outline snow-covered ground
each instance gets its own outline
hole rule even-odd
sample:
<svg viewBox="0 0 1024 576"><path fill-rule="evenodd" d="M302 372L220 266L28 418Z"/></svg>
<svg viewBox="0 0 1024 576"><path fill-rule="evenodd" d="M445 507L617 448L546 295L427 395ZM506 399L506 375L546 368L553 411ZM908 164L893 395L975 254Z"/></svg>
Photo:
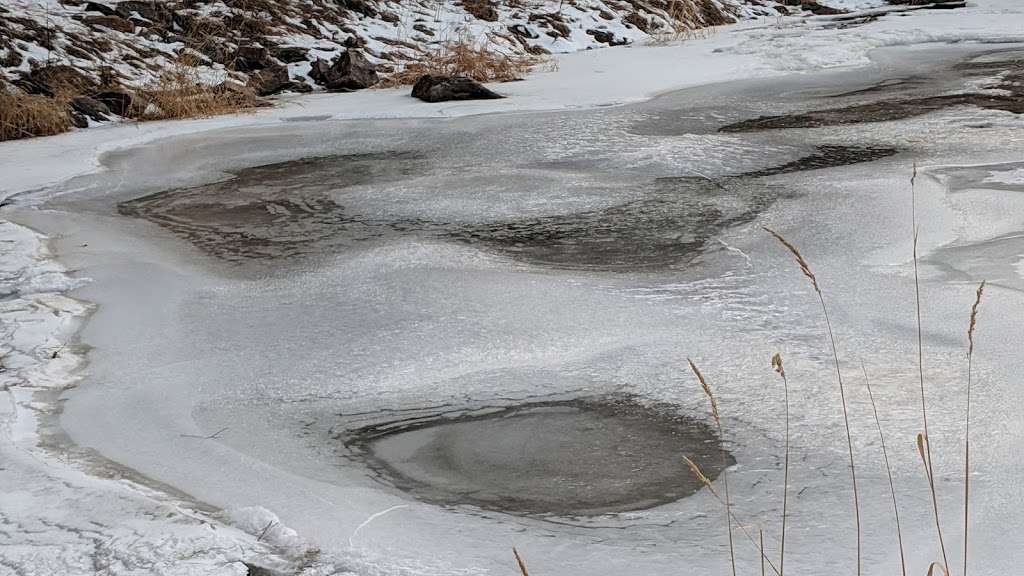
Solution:
<svg viewBox="0 0 1024 576"><path fill-rule="evenodd" d="M620 519L635 528L633 536L617 539L615 523L557 530L483 517L453 526L450 514L403 502L354 479L347 487L301 456L304 440L268 437L260 419L320 418L323 407L304 412L301 403L325 391L329 408L347 410L381 401L400 404L440 395L480 394L500 381L511 398L534 393L520 378L573 377L552 386L593 385L589 373L633 380L635 390L698 410L698 396L679 395L677 347L730 374L757 374L773 345L794 348L792 371L823 376L800 393L823 414L804 424L802 443L830 413L814 398L832 389L807 333L815 323L792 317L806 288L761 239L744 229L721 238L737 254L778 265L779 270L754 265L736 275L638 287L614 279L522 273L501 259L429 243L392 247L344 262L346 277L329 268L308 275L301 290L285 281L243 286L203 273L189 255L175 255L156 239L138 246L120 246L126 230L143 238L154 235L145 225L112 220L107 232L73 216L19 209L19 218L58 235L52 240L22 226L2 225L5 300L0 315L5 334L3 436L0 446L0 574L245 574L243 560L310 573L499 573L508 544L519 543L542 573L683 567L713 525L703 519L709 503L695 498L656 514ZM486 113L522 113L523 157L609 159L609 144L621 145L622 170L723 170L766 166L800 149L790 141L757 146L730 138L664 139L605 135L644 112L567 114L563 111L637 102L681 88L747 78L868 65L873 48L909 46L877 57L913 60L914 44L944 42L985 43L1024 41L1024 6L1013 0L978 1L966 9L893 15L859 26L834 28L827 19L764 21L723 28L710 38L669 46L636 46L560 56L559 69L495 88L511 97L497 102L426 105L390 90L284 99L278 107L246 115L196 121L114 125L43 139L0 144L1 196L39 190L25 198L36 204L57 193L87 212L105 197L207 181L215 171L348 149L406 144L401 135L512 127L514 117ZM978 270L1001 275L990 309L1009 313L984 317L991 349L978 409L1008 426L979 426L980 446L978 557L991 559L992 573L1011 571L1021 561L1002 545L1022 506L1011 482L1022 470L1009 460L1021 426L999 394L1013 395L1015 296L1024 282L996 264L1015 253L1014 210L997 185L1015 186L1021 169L996 166L1021 158L1020 121L995 112L955 111L890 127L859 130L856 137L906 147L934 164L992 164L992 169L929 165L922 189L923 249L933 262L925 295L938 302L930 334L941 343L929 359L934 380L952 387L961 375L942 372L958 358L961 314ZM908 397L892 384L913 372L872 357L904 358L911 343L904 302L881 302L850 269L897 293L906 286L906 257L899 220L905 213L906 156L869 170L845 169L838 184L801 176L787 183L807 192L803 202L766 217L801 244L840 299L837 324L847 326L845 349L865 357L883 395L900 407ZM390 351L381 357L371 347L347 349L352 365L313 356L296 343L281 351L310 363L308 378L337 379L372 388L347 395L319 382L304 387L256 361L277 343L256 337L313 310L303 304L330 300L332 292L353 300L327 316L370 327L411 318L459 317L461 308L487 310L500 326L527 320L536 328L526 341L470 322L458 327L479 340L431 339L411 325L407 334L367 331L371 344ZM777 464L757 457L778 432L760 428L763 393L752 399L738 383L722 382L723 404L733 410L738 454L751 495L738 505L753 518L764 512L760 484ZM58 392L73 385L90 345L101 376L71 399L68 421L76 439L144 472L148 480L66 442L55 420ZM249 348L227 350L231 330L196 334L195 343L177 339L204 308L251 326ZM814 552L833 523L798 508L796 565L817 566ZM398 208L472 219L485 203L469 194L418 207L414 195ZM574 198L572 180L543 181L565 208L613 203L625 193ZM831 450L806 455L808 467L821 466L822 478L804 478L811 492L844 471ZM919 489L911 449L896 457L903 485ZM79 342L78 331L93 309L84 299L106 302L102 316ZM926 520L927 502L908 487L911 521ZM519 306L541 284L547 291L547 304L529 312ZM687 104L668 97L645 113L685 112ZM299 411L264 414L259 399L299 405ZM872 565L891 560L890 540L877 537ZM822 488L815 506L846 506L841 494ZM913 430L913 412L892 413L893 429ZM953 409L959 397L936 393L937 413ZM934 436L955 445L955 422L945 422ZM911 554L916 565L933 558L930 540ZM301 336L322 343L338 337L329 327ZM487 161L477 141L461 144L468 158ZM106 432L131 425L135 438L101 438ZM949 177L971 171L968 186L948 189ZM961 142L941 142L951 125L965 131ZM876 526L884 523L884 502L870 505ZM539 208L528 194L517 205L524 215ZM864 481L878 491L882 477L874 469ZM368 210L381 209L372 193L360 199ZM907 532L924 539L929 527L921 522ZM892 346L874 341L895 334L904 340ZM442 178L437 190L466 186ZM546 141L545 128L571 139ZM865 244L871 248L851 254L844 246ZM157 353L162 332L173 345ZM842 551L828 561L849 566ZM89 285L90 268L105 282ZM679 323L694 327L689 335L678 334ZM417 390L422 380L446 384ZM712 566L710 553L693 561ZM243 385L219 388L218 379ZM773 381L756 375L757 388Z"/></svg>

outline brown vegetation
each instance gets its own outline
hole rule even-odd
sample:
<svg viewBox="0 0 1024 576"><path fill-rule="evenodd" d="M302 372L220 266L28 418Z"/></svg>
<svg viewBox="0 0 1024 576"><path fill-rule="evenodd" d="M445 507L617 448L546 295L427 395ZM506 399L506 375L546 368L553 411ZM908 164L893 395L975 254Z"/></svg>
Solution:
<svg viewBox="0 0 1024 576"><path fill-rule="evenodd" d="M30 137L54 135L67 131L72 125L66 99L39 95L29 95L5 91L0 86L0 141L11 140Z"/></svg>
<svg viewBox="0 0 1024 576"><path fill-rule="evenodd" d="M389 86L411 84L424 75L464 76L479 82L502 82L519 80L535 66L551 61L538 56L507 54L499 50L489 41L474 42L464 37L456 40L443 43L438 49L424 55L420 59L404 63L385 81L384 85Z"/></svg>

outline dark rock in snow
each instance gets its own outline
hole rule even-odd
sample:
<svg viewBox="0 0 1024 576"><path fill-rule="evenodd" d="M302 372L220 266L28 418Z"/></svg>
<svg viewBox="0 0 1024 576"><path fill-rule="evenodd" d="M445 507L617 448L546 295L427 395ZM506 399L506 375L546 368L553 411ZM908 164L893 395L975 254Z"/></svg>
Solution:
<svg viewBox="0 0 1024 576"><path fill-rule="evenodd" d="M292 84L289 75L287 67L280 64L274 64L252 75L249 81L249 86L260 96L268 96L290 88Z"/></svg>
<svg viewBox="0 0 1024 576"><path fill-rule="evenodd" d="M83 96L75 98L70 101L70 106L74 111L95 121L100 122L109 120L111 112L107 105L95 99Z"/></svg>
<svg viewBox="0 0 1024 576"><path fill-rule="evenodd" d="M125 90L108 90L91 95L93 99L107 106L110 111L118 116L127 117L133 116L140 110L144 108L133 93Z"/></svg>
<svg viewBox="0 0 1024 576"><path fill-rule="evenodd" d="M412 90L411 96L427 102L438 102L454 100L493 99L499 99L503 97L480 84L466 77L456 76L428 75L421 77L415 84Z"/></svg>
<svg viewBox="0 0 1024 576"><path fill-rule="evenodd" d="M115 15L88 15L81 19L86 24L92 26L100 26L126 33L130 33L134 31L134 26L130 21Z"/></svg>
<svg viewBox="0 0 1024 576"><path fill-rule="evenodd" d="M309 76L315 81L329 90L345 91L363 89L376 84L379 80L374 64L368 61L360 51L349 49L337 57L331 64L322 59L318 59L314 62Z"/></svg>
<svg viewBox="0 0 1024 576"><path fill-rule="evenodd" d="M589 35L593 36L596 41L602 43L607 44L610 46L619 46L628 44L628 40L624 39L616 39L614 33L607 31L593 29L589 29L585 31Z"/></svg>
<svg viewBox="0 0 1024 576"><path fill-rule="evenodd" d="M117 13L114 9L104 4L97 2L90 1L86 3L84 10L88 12L96 12L106 16L113 16Z"/></svg>
<svg viewBox="0 0 1024 576"><path fill-rule="evenodd" d="M308 49L306 48L294 46L283 46L270 49L270 54L275 58L286 64L304 61L308 61Z"/></svg>
<svg viewBox="0 0 1024 576"><path fill-rule="evenodd" d="M165 9L162 2L138 0L129 0L120 2L116 5L115 10L116 15L126 19L131 19L132 15L135 14L144 19L154 22L161 20Z"/></svg>
<svg viewBox="0 0 1024 576"><path fill-rule="evenodd" d="M14 83L28 94L41 94L53 97L57 92L78 93L84 93L93 89L96 85L96 81L92 78L76 68L68 65L58 64L33 69Z"/></svg>
<svg viewBox="0 0 1024 576"><path fill-rule="evenodd" d="M509 26L508 30L517 36L529 39L536 39L540 36L534 31L525 25L520 23Z"/></svg>
<svg viewBox="0 0 1024 576"><path fill-rule="evenodd" d="M243 72L251 72L261 70L271 65L268 50L261 46L251 46L241 46L236 50L234 60L234 67L236 71Z"/></svg>

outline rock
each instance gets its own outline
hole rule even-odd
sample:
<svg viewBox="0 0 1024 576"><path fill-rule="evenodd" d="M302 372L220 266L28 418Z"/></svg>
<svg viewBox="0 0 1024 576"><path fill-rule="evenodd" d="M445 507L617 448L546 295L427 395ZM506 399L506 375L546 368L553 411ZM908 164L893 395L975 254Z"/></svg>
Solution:
<svg viewBox="0 0 1024 576"><path fill-rule="evenodd" d="M123 117L132 117L145 108L134 93L125 90L115 89L94 93L91 98L98 101L106 106L113 114Z"/></svg>
<svg viewBox="0 0 1024 576"><path fill-rule="evenodd" d="M598 42L606 44L610 46L618 46L628 44L628 40L624 39L616 39L614 33L608 31L589 29L585 32L593 37Z"/></svg>
<svg viewBox="0 0 1024 576"><path fill-rule="evenodd" d="M498 20L499 14L497 10L493 4L487 0L463 0L462 4L465 10L476 18L483 21L494 22Z"/></svg>
<svg viewBox="0 0 1024 576"><path fill-rule="evenodd" d="M82 21L86 24L93 27L100 26L125 33L130 33L134 31L134 26L130 21L115 15L89 15L82 18Z"/></svg>
<svg viewBox="0 0 1024 576"><path fill-rule="evenodd" d="M126 19L131 19L133 14L138 14L139 17L152 22L156 22L161 20L164 13L164 8L161 3L154 1L132 0L127 0L121 2L116 5L115 10L116 15Z"/></svg>
<svg viewBox="0 0 1024 576"><path fill-rule="evenodd" d="M274 64L250 76L248 85L260 96L268 96L282 91L291 87L291 83L287 67L280 64Z"/></svg>
<svg viewBox="0 0 1024 576"><path fill-rule="evenodd" d="M74 111L91 119L97 122L101 122L109 120L111 112L107 105L95 99L83 96L79 96L71 100L69 104Z"/></svg>
<svg viewBox="0 0 1024 576"><path fill-rule="evenodd" d="M366 88L376 84L379 80L375 66L365 58L359 50L349 49L337 57L331 64L321 58L314 62L309 76L319 84L330 90L346 91Z"/></svg>
<svg viewBox="0 0 1024 576"><path fill-rule="evenodd" d="M234 60L234 70L241 72L251 72L261 70L271 65L268 50L261 46L248 45L250 46L241 46L236 50Z"/></svg>
<svg viewBox="0 0 1024 576"><path fill-rule="evenodd" d="M412 89L411 96L427 102L438 102L454 100L493 99L504 98L480 84L466 77L433 75L428 74L419 78Z"/></svg>
<svg viewBox="0 0 1024 576"><path fill-rule="evenodd" d="M539 38L539 34L523 24L519 23L508 27L509 31L518 36L524 38L531 39L535 39Z"/></svg>
<svg viewBox="0 0 1024 576"><path fill-rule="evenodd" d="M61 92L75 94L85 93L95 88L96 84L95 80L78 69L68 65L59 64L46 66L34 69L21 77L15 84L29 94L40 94L51 96Z"/></svg>
<svg viewBox="0 0 1024 576"><path fill-rule="evenodd" d="M649 32L650 22L648 19L634 11L621 20L624 23L629 24L644 32Z"/></svg>
<svg viewBox="0 0 1024 576"><path fill-rule="evenodd" d="M105 16L112 16L116 15L116 11L112 8L104 4L97 2L90 1L85 4L84 10L88 12L97 12Z"/></svg>
<svg viewBox="0 0 1024 576"><path fill-rule="evenodd" d="M278 60L284 63L292 63L306 61L308 60L308 49L306 48L294 46L286 46L282 47L275 47L270 50L271 55Z"/></svg>

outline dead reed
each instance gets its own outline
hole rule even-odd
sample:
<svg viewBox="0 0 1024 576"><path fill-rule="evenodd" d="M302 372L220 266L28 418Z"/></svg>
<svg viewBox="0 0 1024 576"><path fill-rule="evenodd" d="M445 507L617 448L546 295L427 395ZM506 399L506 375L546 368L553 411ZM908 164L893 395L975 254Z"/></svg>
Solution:
<svg viewBox="0 0 1024 576"><path fill-rule="evenodd" d="M899 549L901 568L901 576L907 575L905 554L899 512L895 490L894 481L888 456L884 433L879 418L876 404L866 369L862 361L861 365L865 383L872 408L874 418L880 438L883 459L887 474L892 502L896 526L898 549Z"/></svg>
<svg viewBox="0 0 1024 576"><path fill-rule="evenodd" d="M918 366L923 427L923 437L920 433L917 438L918 448L925 467L933 506L934 517L939 544L943 559L943 572L949 574L949 566L941 526L930 447L930 440L927 413L926 390L923 367L923 341L920 287L918 264L918 227L916 217L916 188L917 166L915 161L911 178L911 186L912 246L915 293L915 305L917 328Z"/></svg>
<svg viewBox="0 0 1024 576"><path fill-rule="evenodd" d="M525 563L522 558L517 549L514 546L512 549L521 576L529 576Z"/></svg>
<svg viewBox="0 0 1024 576"><path fill-rule="evenodd" d="M732 575L736 576L736 565L732 523L732 514L727 471L728 462L724 448L719 447L722 459L722 475L727 527L728 534ZM712 415L718 429L720 442L724 442L724 434L716 399L706 379L692 360L688 359L689 366L699 381L710 403ZM762 557L764 556L762 548Z"/></svg>
<svg viewBox="0 0 1024 576"><path fill-rule="evenodd" d="M849 420L845 390L841 372L838 351L825 300L817 280L809 265L795 245L770 228L764 227L764 230L770 234L784 246L795 258L803 274L810 280L818 298L826 326L833 354L841 401L849 454L850 469L853 492L857 550L857 575L862 574L862 550L860 509L852 437Z"/></svg>
<svg viewBox="0 0 1024 576"><path fill-rule="evenodd" d="M771 359L772 368L779 374L783 381L784 387L785 421L784 466L784 478L780 553L779 572L780 576L784 576L784 568L786 533L786 528L788 512L789 463L790 455L790 415L788 379L784 367L781 355L777 353Z"/></svg>
<svg viewBox="0 0 1024 576"><path fill-rule="evenodd" d="M968 547L969 513L970 469L970 432L971 398L974 340L974 334L976 326L978 309L983 295L986 282L982 281L977 289L975 302L972 306L967 334L968 342L967 358L968 362L968 375L966 395L966 409L964 483L963 541L963 575L967 576L968 568Z"/></svg>

